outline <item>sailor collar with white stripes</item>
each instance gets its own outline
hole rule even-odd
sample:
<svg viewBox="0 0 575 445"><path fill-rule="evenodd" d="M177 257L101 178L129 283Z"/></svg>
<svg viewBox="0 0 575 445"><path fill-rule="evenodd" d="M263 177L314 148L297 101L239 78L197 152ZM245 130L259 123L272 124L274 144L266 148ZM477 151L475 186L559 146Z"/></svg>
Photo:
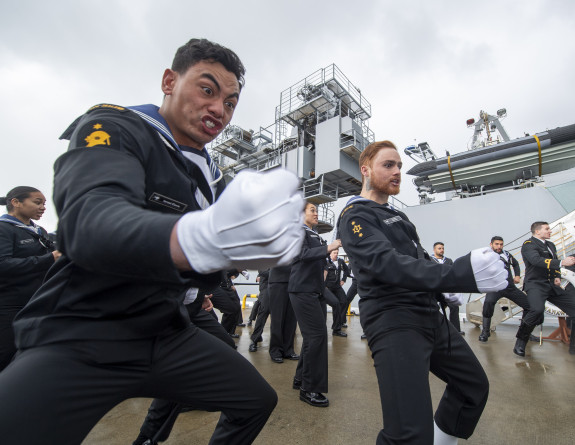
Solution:
<svg viewBox="0 0 575 445"><path fill-rule="evenodd" d="M139 116L149 125L155 129L167 148L180 153L189 161L195 164L201 171L210 187L212 194L211 198L203 195L199 188L196 191L195 196L196 200L202 209L206 208L215 200L216 190L216 185L223 177L223 175L204 147L202 150L192 149L188 147L180 146L175 140L166 121L159 112L159 107L152 104L145 105L126 107Z"/></svg>

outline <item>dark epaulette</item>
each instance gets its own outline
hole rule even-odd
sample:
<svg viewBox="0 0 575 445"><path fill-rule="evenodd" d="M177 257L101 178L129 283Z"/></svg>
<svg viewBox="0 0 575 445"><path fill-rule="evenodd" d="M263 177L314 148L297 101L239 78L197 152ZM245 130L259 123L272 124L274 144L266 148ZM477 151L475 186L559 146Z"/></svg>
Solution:
<svg viewBox="0 0 575 445"><path fill-rule="evenodd" d="M105 109L108 110L114 110L120 112L129 112L130 110L124 107L112 104L107 104L103 103L105 104L100 104L92 106L85 114L91 113L95 110ZM59 138L61 140L70 140L75 129L78 124L84 115L77 118L63 133Z"/></svg>
<svg viewBox="0 0 575 445"><path fill-rule="evenodd" d="M352 203L351 205L349 205L343 209L340 215L340 220L346 212L354 206Z"/></svg>
<svg viewBox="0 0 575 445"><path fill-rule="evenodd" d="M86 113L89 113L97 109L109 109L121 112L126 112L130 111L129 109L118 105L112 104L103 103L101 104L95 105L88 109Z"/></svg>

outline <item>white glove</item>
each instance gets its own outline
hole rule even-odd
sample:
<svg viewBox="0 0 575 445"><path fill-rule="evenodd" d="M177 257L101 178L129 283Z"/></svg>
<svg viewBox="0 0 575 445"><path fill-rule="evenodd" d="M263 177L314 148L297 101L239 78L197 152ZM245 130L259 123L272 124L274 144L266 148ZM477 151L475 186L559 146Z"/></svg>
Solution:
<svg viewBox="0 0 575 445"><path fill-rule="evenodd" d="M242 270L241 273L245 278L247 280L249 280L250 275L248 271L246 270Z"/></svg>
<svg viewBox="0 0 575 445"><path fill-rule="evenodd" d="M443 294L445 298L446 302L454 304L458 306L460 306L463 304L464 300L463 294L459 293L443 293Z"/></svg>
<svg viewBox="0 0 575 445"><path fill-rule="evenodd" d="M480 292L495 292L506 288L508 284L507 278L508 273L504 266L504 262L500 260L500 256L489 247L472 250L471 252L470 259L473 272L477 287Z"/></svg>
<svg viewBox="0 0 575 445"><path fill-rule="evenodd" d="M561 277L566 280L570 282L574 287L575 285L575 273L565 268L562 268L560 269L561 273Z"/></svg>
<svg viewBox="0 0 575 445"><path fill-rule="evenodd" d="M298 189L299 179L292 173L283 169L277 169L263 174L252 171L241 171L224 191L216 203L204 210L187 213L179 221L177 227L177 235L179 243L191 267L198 272L204 274L226 269L265 269L279 265L287 265L300 252L304 237L304 230L302 225L304 202Z"/></svg>

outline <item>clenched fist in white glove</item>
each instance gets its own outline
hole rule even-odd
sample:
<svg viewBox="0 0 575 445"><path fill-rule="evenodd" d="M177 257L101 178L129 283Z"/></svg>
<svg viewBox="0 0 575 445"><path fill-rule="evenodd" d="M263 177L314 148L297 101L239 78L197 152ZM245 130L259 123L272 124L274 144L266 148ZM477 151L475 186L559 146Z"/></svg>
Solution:
<svg viewBox="0 0 575 445"><path fill-rule="evenodd" d="M287 265L300 251L304 236L302 219L304 204L301 194L298 190L299 180L293 173L283 169L278 169L265 173L241 171L224 191L216 203L205 210L188 213L179 220L177 226L177 235L178 241L191 267L198 272L204 274L230 268L245 269L264 269L278 265Z"/></svg>
<svg viewBox="0 0 575 445"><path fill-rule="evenodd" d="M481 292L493 292L501 290L507 287L508 283L507 278L509 272L505 269L503 261L500 260L500 256L488 247L472 250L470 256L471 264L478 290Z"/></svg>
<svg viewBox="0 0 575 445"><path fill-rule="evenodd" d="M463 294L459 293L443 293L443 294L445 298L446 302L460 306L463 304L464 300Z"/></svg>
<svg viewBox="0 0 575 445"><path fill-rule="evenodd" d="M561 268L560 270L561 272L561 276L562 278L567 280L568 281L574 286L575 286L575 273L565 268Z"/></svg>

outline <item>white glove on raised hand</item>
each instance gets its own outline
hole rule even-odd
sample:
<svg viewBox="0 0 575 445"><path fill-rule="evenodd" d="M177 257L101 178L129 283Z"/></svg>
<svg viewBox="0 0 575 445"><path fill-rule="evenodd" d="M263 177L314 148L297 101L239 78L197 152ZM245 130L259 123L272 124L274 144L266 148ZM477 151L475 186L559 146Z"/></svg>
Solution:
<svg viewBox="0 0 575 445"><path fill-rule="evenodd" d="M472 250L471 252L470 259L473 272L477 287L480 292L493 292L501 290L507 287L508 283L507 279L508 273L504 266L504 262L500 260L500 256L489 247Z"/></svg>
<svg viewBox="0 0 575 445"><path fill-rule="evenodd" d="M568 281L574 286L575 286L575 273L565 268L561 268L560 270L561 272L561 276L562 278L567 280Z"/></svg>
<svg viewBox="0 0 575 445"><path fill-rule="evenodd" d="M464 297L463 294L459 293L443 293L443 294L445 298L446 302L454 304L458 306L462 305L464 301Z"/></svg>
<svg viewBox="0 0 575 445"><path fill-rule="evenodd" d="M241 171L224 191L216 203L204 210L187 213L178 221L177 230L178 241L191 267L198 272L204 274L230 268L245 269L263 269L280 265L287 265L300 251L304 236L302 224L304 202L298 189L299 179L292 173L283 169L277 169L263 174L252 171Z"/></svg>

